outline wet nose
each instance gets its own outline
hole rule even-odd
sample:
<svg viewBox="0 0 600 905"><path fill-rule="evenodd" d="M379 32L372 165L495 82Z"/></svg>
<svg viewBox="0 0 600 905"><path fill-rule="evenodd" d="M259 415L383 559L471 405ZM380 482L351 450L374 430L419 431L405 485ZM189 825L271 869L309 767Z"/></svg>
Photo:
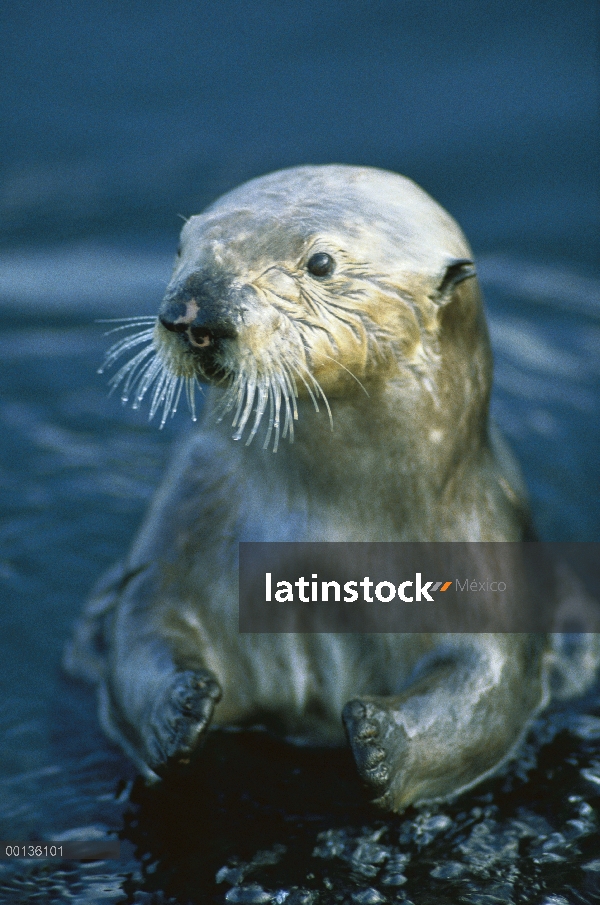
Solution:
<svg viewBox="0 0 600 905"><path fill-rule="evenodd" d="M188 306L186 302L181 302L173 301L162 307L159 313L159 322L168 330L175 333L181 333L186 332L192 319L193 321L193 315L190 319L188 312Z"/></svg>
<svg viewBox="0 0 600 905"><path fill-rule="evenodd" d="M234 323L235 315L235 308L230 297L230 287L224 283L201 273L192 273L182 282L169 291L159 310L158 317L161 324L169 331L184 335L191 346L197 349L206 349L222 339L233 339L237 335Z"/></svg>

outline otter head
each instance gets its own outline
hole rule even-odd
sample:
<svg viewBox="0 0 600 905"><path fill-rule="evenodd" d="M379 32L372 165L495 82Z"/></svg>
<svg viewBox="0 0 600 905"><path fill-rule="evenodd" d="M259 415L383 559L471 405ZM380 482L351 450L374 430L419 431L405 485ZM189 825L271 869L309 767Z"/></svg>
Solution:
<svg viewBox="0 0 600 905"><path fill-rule="evenodd" d="M268 409L267 446L273 429L277 446L281 414L284 434L292 437L298 397L326 400L358 393L374 394L393 386L411 400L423 393L448 414L458 415L462 396L479 397L482 408L487 405L490 375L489 349L469 246L454 220L420 188L404 177L374 169L345 166L305 166L282 171L251 181L227 194L184 224L175 268L152 332L155 360L142 359L119 378L127 390L135 389L137 403L155 383L151 413L162 405L164 416L173 408L183 383L191 393L195 381L222 386L224 411L234 409L235 438L241 437L247 425L249 443Z"/></svg>

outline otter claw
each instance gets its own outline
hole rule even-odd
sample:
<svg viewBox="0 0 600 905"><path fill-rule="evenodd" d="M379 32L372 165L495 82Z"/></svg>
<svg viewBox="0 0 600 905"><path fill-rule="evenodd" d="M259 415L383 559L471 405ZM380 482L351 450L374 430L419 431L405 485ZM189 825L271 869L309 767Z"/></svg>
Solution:
<svg viewBox="0 0 600 905"><path fill-rule="evenodd" d="M381 796L387 789L390 777L390 770L386 760L387 755L380 742L381 730L378 722L373 718L377 715L385 720L386 716L383 711L378 714L377 709L372 702L364 702L355 700L348 703L343 709L343 719L346 731L359 772L365 782L376 796Z"/></svg>
<svg viewBox="0 0 600 905"><path fill-rule="evenodd" d="M185 763L189 761L201 738L207 729L215 706L221 696L221 688L210 672L186 670L176 673L169 687L154 708L149 723L146 744L149 764L154 770L165 766L168 762Z"/></svg>

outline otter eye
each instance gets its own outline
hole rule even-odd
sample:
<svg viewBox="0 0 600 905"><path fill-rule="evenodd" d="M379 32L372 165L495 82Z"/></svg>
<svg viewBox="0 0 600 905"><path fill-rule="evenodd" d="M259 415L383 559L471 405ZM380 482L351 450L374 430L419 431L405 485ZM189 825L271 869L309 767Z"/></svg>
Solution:
<svg viewBox="0 0 600 905"><path fill-rule="evenodd" d="M322 277L330 274L334 270L335 263L332 257L326 253L314 253L307 262L307 269L312 275Z"/></svg>

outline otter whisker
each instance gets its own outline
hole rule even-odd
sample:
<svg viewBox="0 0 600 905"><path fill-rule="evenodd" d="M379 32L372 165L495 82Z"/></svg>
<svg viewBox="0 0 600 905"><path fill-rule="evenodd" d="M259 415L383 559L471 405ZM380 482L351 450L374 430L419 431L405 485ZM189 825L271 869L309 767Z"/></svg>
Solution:
<svg viewBox="0 0 600 905"><path fill-rule="evenodd" d="M149 415L149 420L152 420L157 410L165 397L166 389L169 382L170 374L164 366L163 366L157 379L153 394Z"/></svg>
<svg viewBox="0 0 600 905"><path fill-rule="evenodd" d="M149 417L151 419L158 408L163 404L163 412L160 423L159 428L162 429L169 415L174 415L181 390L183 379L173 374L166 368L164 370L164 382L162 376L154 394L153 401ZM173 404L173 399L177 391L175 404Z"/></svg>
<svg viewBox="0 0 600 905"><path fill-rule="evenodd" d="M131 360L132 367L131 368L124 385L122 389L122 396L128 397L130 392L154 359L156 358L156 351L152 345L150 345ZM124 366L121 370L126 371ZM126 397L123 401L127 401Z"/></svg>
<svg viewBox="0 0 600 905"><path fill-rule="evenodd" d="M297 386L294 377L287 364L282 362L282 371L288 387L291 398L293 409L293 419L297 421L298 419L298 413L296 401L298 393Z"/></svg>
<svg viewBox="0 0 600 905"><path fill-rule="evenodd" d="M288 434L288 430L291 423L289 403L285 386L282 382L280 377L278 374L278 383L282 392L282 399L285 409L285 416L282 433L282 439L286 438ZM290 442L292 442L292 438L290 434Z"/></svg>
<svg viewBox="0 0 600 905"><path fill-rule="evenodd" d="M360 380L345 366L341 362L325 353L321 352L315 352L314 350L310 353L313 355L317 355L328 359L332 361L348 373L357 383L363 391L368 398L370 398L368 392Z"/></svg>
<svg viewBox="0 0 600 905"><path fill-rule="evenodd" d="M273 427L274 421L274 394L271 379L269 378L268 386L269 408L269 420L268 427L263 447L264 451L268 448Z"/></svg>
<svg viewBox="0 0 600 905"><path fill-rule="evenodd" d="M120 323L143 322L156 322L156 315L138 315L136 316L113 318L104 318L95 320L96 323Z"/></svg>
<svg viewBox="0 0 600 905"><path fill-rule="evenodd" d="M139 402L136 398L137 394L136 386L138 389L141 383L152 368L156 371L157 365L157 358L153 357L142 365L136 372L131 374L128 380L122 397L122 401L127 402L131 393L135 394L132 405L134 409L139 409Z"/></svg>
<svg viewBox="0 0 600 905"><path fill-rule="evenodd" d="M234 379L228 390L220 399L216 406L215 411L218 413L216 419L219 424L228 412L232 410L237 400L236 392L239 391L239 385L240 379L238 374ZM226 378L232 376L228 371L216 385L220 385Z"/></svg>
<svg viewBox="0 0 600 905"><path fill-rule="evenodd" d="M169 415L174 413L171 408L174 395L177 388L180 383L180 379L167 371L168 375L168 378L164 393L164 398L163 411L159 425L159 429L163 428Z"/></svg>
<svg viewBox="0 0 600 905"><path fill-rule="evenodd" d="M176 381L177 390L173 404L171 410L171 418L175 415L178 407L180 398L184 383L184 378L177 378Z"/></svg>
<svg viewBox="0 0 600 905"><path fill-rule="evenodd" d="M292 409L290 403L290 387L285 378L285 374L282 370L277 376L277 380L282 392L282 396L285 407L285 421L282 435L282 439L285 439L289 432L289 438L290 442L293 442L293 422Z"/></svg>
<svg viewBox="0 0 600 905"><path fill-rule="evenodd" d="M117 332L130 329L134 327L143 327L148 328L151 326L145 322L141 322L137 324L129 324L117 327L104 332L102 336L109 336Z"/></svg>
<svg viewBox="0 0 600 905"><path fill-rule="evenodd" d="M217 405L216 409L218 422L222 421L227 413L235 409L232 426L235 430L232 436L235 441L241 439L254 411L251 429L244 445L250 445L255 436L269 404L269 419L263 448L268 448L273 431L275 429L274 452L278 447L280 438L288 437L293 442L293 421L299 418L296 404L297 388L295 380L287 365L280 364L279 372L274 373L265 361L260 369L268 372L263 374L255 364L249 373L246 369L236 375L232 384ZM285 405L285 418L282 432L281 417L281 408Z"/></svg>
<svg viewBox="0 0 600 905"><path fill-rule="evenodd" d="M333 420L331 410L326 396L321 386L314 376L309 370L305 368L306 373L309 378L313 384L317 392L322 398L327 410L329 418L331 428L333 431Z"/></svg>
<svg viewBox="0 0 600 905"><path fill-rule="evenodd" d="M231 396L230 402L224 411L228 412L234 409L235 411L232 421L232 427L235 427L240 417L243 406L243 402L245 397L245 374L242 373L237 375L230 392L225 394L225 398Z"/></svg>
<svg viewBox="0 0 600 905"><path fill-rule="evenodd" d="M273 446L273 453L277 452L280 434L280 417L281 395L281 390L278 384L273 385L273 391L275 402L274 424L275 434Z"/></svg>
<svg viewBox="0 0 600 905"><path fill-rule="evenodd" d="M154 340L156 320L155 316L138 316L127 318L101 319L100 323L115 323L119 325L108 331L108 335L114 332L139 327L143 329L119 340L110 347L102 365L98 370L101 374L123 354L145 342L145 347L138 352L128 361L124 363L109 381L110 393L121 385L121 398L124 403L128 401L131 393L135 391L133 408L137 409L151 386L155 383L149 415L149 419L153 418L159 408L163 405L163 413L160 426L163 426L169 414L173 415L176 411L183 385L183 381L171 372L168 361L157 351ZM192 401L190 406L194 417L195 411Z"/></svg>
<svg viewBox="0 0 600 905"><path fill-rule="evenodd" d="M317 400L310 386L304 378L299 370L298 366L295 366L297 375L301 380L305 387L314 405L316 413L320 412Z"/></svg>
<svg viewBox="0 0 600 905"><path fill-rule="evenodd" d="M237 402L237 408L232 423L232 427L236 426L240 417L245 396L245 375L240 375L235 385L232 389L232 397L233 395L233 390L236 390L235 401L235 405Z"/></svg>
<svg viewBox="0 0 600 905"><path fill-rule="evenodd" d="M192 419L195 423L197 419L195 405L195 399L196 377L191 376L182 379L185 380L186 392L186 396L191 413Z"/></svg>
<svg viewBox="0 0 600 905"><path fill-rule="evenodd" d="M256 378L253 373L246 384L246 403L240 420L233 436L234 441L241 439L242 434L252 410L256 393Z"/></svg>
<svg viewBox="0 0 600 905"><path fill-rule="evenodd" d="M120 326L116 326L104 332L103 336L109 336L114 333L139 327L149 328L154 326L156 322L156 317L141 317L139 318L98 320L94 322L104 324L116 323Z"/></svg>
<svg viewBox="0 0 600 905"><path fill-rule="evenodd" d="M164 366L158 355L152 361L137 384L137 389L134 402L133 407L137 409L142 401L148 390L152 384L163 370Z"/></svg>
<svg viewBox="0 0 600 905"><path fill-rule="evenodd" d="M111 393L131 370L150 353L152 347L148 346L139 352L120 367L118 371L110 378L109 383ZM101 374L105 371L103 367L97 369L97 373Z"/></svg>
<svg viewBox="0 0 600 905"><path fill-rule="evenodd" d="M135 391L132 407L135 410L139 409L143 396L151 385L160 371L160 366L156 359L153 360L144 365L143 369L141 369L132 385L131 389ZM138 399L141 386L143 395ZM137 390L134 389L137 385Z"/></svg>
<svg viewBox="0 0 600 905"><path fill-rule="evenodd" d="M252 441L257 431L260 422L264 413L269 396L268 395L268 389L269 383L268 378L263 377L258 386L258 401L253 425L250 433L245 445L248 446Z"/></svg>
<svg viewBox="0 0 600 905"><path fill-rule="evenodd" d="M331 430L333 431L333 419L331 409L327 398L322 388L318 382L313 375L310 375L317 388L320 393L328 413L330 425Z"/></svg>
<svg viewBox="0 0 600 905"><path fill-rule="evenodd" d="M163 429L170 412L172 400L179 380L173 376L175 375L169 374L166 388L165 388L162 413L159 425L159 429Z"/></svg>
<svg viewBox="0 0 600 905"><path fill-rule="evenodd" d="M109 382L110 394L127 378L121 390L121 399L124 403L128 401L130 388L136 376L137 370L148 356L156 354L153 347L150 345L138 353L121 367L113 376Z"/></svg>
<svg viewBox="0 0 600 905"><path fill-rule="evenodd" d="M144 342L149 341L152 345L153 330L144 330L144 331L123 339L113 345L106 354L105 359L99 372L103 372L108 367L127 350L136 346Z"/></svg>
<svg viewBox="0 0 600 905"><path fill-rule="evenodd" d="M126 318L100 319L95 322L104 324L115 323L126 326L130 324L135 325L139 323L156 323L157 319L156 315L139 315Z"/></svg>
<svg viewBox="0 0 600 905"><path fill-rule="evenodd" d="M174 375L165 369L159 380L159 382L154 391L152 404L149 415L149 420L151 420L158 409L162 404L163 408L159 429L163 428L169 416L173 417L176 412L183 387L185 382L185 378Z"/></svg>

